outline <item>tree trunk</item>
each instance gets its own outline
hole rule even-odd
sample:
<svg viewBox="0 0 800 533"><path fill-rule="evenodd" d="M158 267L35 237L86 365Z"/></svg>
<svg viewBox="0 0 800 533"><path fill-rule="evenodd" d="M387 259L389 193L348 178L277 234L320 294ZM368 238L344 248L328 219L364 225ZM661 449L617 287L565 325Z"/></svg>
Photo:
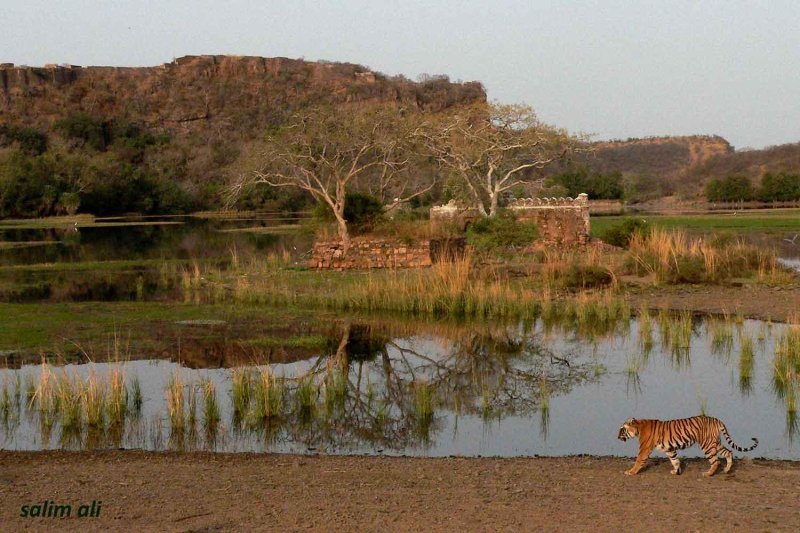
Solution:
<svg viewBox="0 0 800 533"><path fill-rule="evenodd" d="M495 191L496 192L490 193L490 204L489 217L496 217L498 210L499 196L499 192Z"/></svg>
<svg viewBox="0 0 800 533"><path fill-rule="evenodd" d="M344 254L347 254L350 246L350 237L346 221L343 214L343 209L342 212L334 211L335 216L337 221L337 227L340 241L342 245Z"/></svg>

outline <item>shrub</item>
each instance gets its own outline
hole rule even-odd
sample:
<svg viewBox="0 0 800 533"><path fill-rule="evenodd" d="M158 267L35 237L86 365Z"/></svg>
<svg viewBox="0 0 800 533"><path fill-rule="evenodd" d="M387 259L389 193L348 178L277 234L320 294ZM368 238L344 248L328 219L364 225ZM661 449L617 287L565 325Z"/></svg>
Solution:
<svg viewBox="0 0 800 533"><path fill-rule="evenodd" d="M47 136L34 128L0 124L0 147L5 147L17 143L19 147L25 154L34 156L44 153L47 149Z"/></svg>
<svg viewBox="0 0 800 533"><path fill-rule="evenodd" d="M651 230L651 225L644 220L639 218L625 218L619 223L607 229L600 239L609 244L627 249L634 234L647 235Z"/></svg>
<svg viewBox="0 0 800 533"><path fill-rule="evenodd" d="M504 213L498 216L482 218L472 223L469 227L467 233L467 242L477 250L487 252L516 247L522 247L532 244L538 236L538 229L534 222L519 222L512 213Z"/></svg>
<svg viewBox="0 0 800 533"><path fill-rule="evenodd" d="M353 231L367 231L371 229L380 218L383 212L383 205L380 200L370 195L361 193L348 193L345 197L345 201L344 216Z"/></svg>
<svg viewBox="0 0 800 533"><path fill-rule="evenodd" d="M564 275L563 280L564 287L579 288L597 288L610 285L614 280L613 276L609 270L603 267L591 265L583 265L573 264L568 269Z"/></svg>

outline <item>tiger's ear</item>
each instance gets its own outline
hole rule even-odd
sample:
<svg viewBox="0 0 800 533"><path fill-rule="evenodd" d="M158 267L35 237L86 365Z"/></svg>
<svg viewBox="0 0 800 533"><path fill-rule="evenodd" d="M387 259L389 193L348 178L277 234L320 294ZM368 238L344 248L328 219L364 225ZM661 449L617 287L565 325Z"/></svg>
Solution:
<svg viewBox="0 0 800 533"><path fill-rule="evenodd" d="M630 418L624 423L629 424L633 424L636 420L634 418Z"/></svg>

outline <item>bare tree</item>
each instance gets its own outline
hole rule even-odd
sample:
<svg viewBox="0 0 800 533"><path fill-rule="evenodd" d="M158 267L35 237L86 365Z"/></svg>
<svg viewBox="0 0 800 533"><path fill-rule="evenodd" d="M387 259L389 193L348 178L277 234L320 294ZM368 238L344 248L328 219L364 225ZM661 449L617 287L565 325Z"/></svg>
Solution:
<svg viewBox="0 0 800 533"><path fill-rule="evenodd" d="M577 147L579 140L564 131L540 122L532 108L526 105L479 104L468 108L461 108L435 121L430 120L416 131L441 166L450 170L453 175L462 182L473 205L483 216L495 216L498 211L501 194L521 184L538 179L534 171L543 168L564 157Z"/></svg>
<svg viewBox="0 0 800 533"><path fill-rule="evenodd" d="M384 200L390 191L401 194L393 202L403 202L430 189L408 191L400 180L405 178L411 152L408 146L411 130L406 124L402 110L386 106L350 106L346 107L314 107L293 114L286 123L268 135L259 170L240 177L231 189L233 198L247 185L264 184L276 187L294 187L310 193L316 201L328 206L336 219L339 237L346 251L350 244L350 234L345 216L346 193L357 188L377 191Z"/></svg>

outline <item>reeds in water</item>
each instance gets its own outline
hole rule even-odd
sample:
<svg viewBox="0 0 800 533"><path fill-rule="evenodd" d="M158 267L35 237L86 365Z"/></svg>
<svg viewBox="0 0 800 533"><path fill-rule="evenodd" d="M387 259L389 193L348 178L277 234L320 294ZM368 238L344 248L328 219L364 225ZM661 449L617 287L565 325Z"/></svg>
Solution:
<svg viewBox="0 0 800 533"><path fill-rule="evenodd" d="M107 409L109 424L118 426L123 424L128 410L128 392L124 373L121 368L117 367L111 370L109 381Z"/></svg>
<svg viewBox="0 0 800 533"><path fill-rule="evenodd" d="M638 324L638 338L640 346L645 354L649 354L653 346L653 330L652 319L648 308L642 305L637 312Z"/></svg>
<svg viewBox="0 0 800 533"><path fill-rule="evenodd" d="M722 319L716 317L708 320L706 327L707 333L711 338L711 353L729 355L733 347L733 323L729 314L724 314Z"/></svg>
<svg viewBox="0 0 800 533"><path fill-rule="evenodd" d="M413 395L413 411L418 424L421 427L429 426L432 421L434 412L434 402L432 386L428 383L423 381L415 381L412 383Z"/></svg>
<svg viewBox="0 0 800 533"><path fill-rule="evenodd" d="M141 385L138 376L134 376L131 381L131 390L130 395L131 399L130 406L131 413L135 416L138 416L141 412L142 407L143 403L143 397L141 389Z"/></svg>
<svg viewBox="0 0 800 533"><path fill-rule="evenodd" d="M311 419L316 411L316 406L320 391L319 387L314 380L312 374L299 379L295 392L296 408L302 420L306 420Z"/></svg>
<svg viewBox="0 0 800 533"><path fill-rule="evenodd" d="M203 379L200 383L203 399L203 425L206 432L211 433L215 432L221 419L220 409L217 398L216 387L213 381L209 379Z"/></svg>
<svg viewBox="0 0 800 533"><path fill-rule="evenodd" d="M791 326L781 337L776 347L775 356L773 362L773 388L779 398L785 399L789 396L794 396L798 383L798 376L800 376L800 327L796 326Z"/></svg>
<svg viewBox="0 0 800 533"><path fill-rule="evenodd" d="M329 416L333 415L336 411L344 408L347 397L348 380L342 369L336 367L329 369L324 379L325 396L324 394L326 411Z"/></svg>
<svg viewBox="0 0 800 533"><path fill-rule="evenodd" d="M260 370L258 377L254 380L253 389L253 405L250 411L249 419L251 424L255 425L270 421L278 417L282 416L286 392L285 380L274 375L275 374L267 367Z"/></svg>
<svg viewBox="0 0 800 533"><path fill-rule="evenodd" d="M231 394L234 421L237 423L243 419L248 412L252 396L253 382L251 371L245 368L237 368L232 371L231 377L232 381Z"/></svg>
<svg viewBox="0 0 800 533"><path fill-rule="evenodd" d="M740 346L739 369L739 383L741 392L748 393L752 388L752 379L754 364L754 344L752 339L749 335L740 334L739 341Z"/></svg>
<svg viewBox="0 0 800 533"><path fill-rule="evenodd" d="M171 429L173 434L182 433L186 427L186 422L184 409L185 401L185 395L184 384L179 370L171 376L166 392L166 397L168 413Z"/></svg>
<svg viewBox="0 0 800 533"><path fill-rule="evenodd" d="M60 415L60 422L63 430L68 433L80 430L82 423L82 404L81 400L82 396L83 383L76 374L71 377L64 373L58 380L56 393L58 400Z"/></svg>

